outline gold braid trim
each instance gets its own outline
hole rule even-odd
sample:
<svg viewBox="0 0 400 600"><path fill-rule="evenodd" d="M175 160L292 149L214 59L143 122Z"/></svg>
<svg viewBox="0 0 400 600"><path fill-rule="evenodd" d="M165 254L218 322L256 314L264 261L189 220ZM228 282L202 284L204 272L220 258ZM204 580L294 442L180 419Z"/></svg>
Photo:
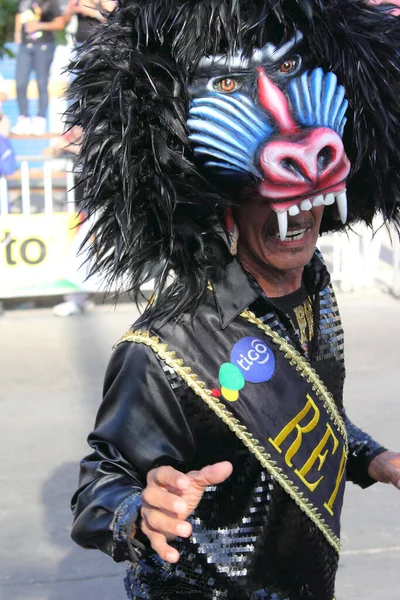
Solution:
<svg viewBox="0 0 400 600"><path fill-rule="evenodd" d="M312 389L322 401L324 406L344 438L346 449L346 461L348 450L348 439L346 427L336 405L334 398L316 372L305 358L290 344L270 327L257 318L251 311L245 310L239 315L243 318L255 325L277 345L279 350L284 353L284 357L289 361L291 366L294 366L303 378L312 385Z"/></svg>
<svg viewBox="0 0 400 600"><path fill-rule="evenodd" d="M292 482L260 443L220 401L212 395L211 390L207 389L204 382L200 381L197 375L193 373L190 367L184 365L183 359L176 357L175 352L168 350L167 344L161 342L157 336L153 336L148 332L129 330L117 343L114 348L124 342L131 342L144 344L148 346L188 385L229 428L257 459L262 466L268 471L303 511L319 529L333 548L339 555L340 549L340 541L328 525L316 507L311 504L297 486Z"/></svg>

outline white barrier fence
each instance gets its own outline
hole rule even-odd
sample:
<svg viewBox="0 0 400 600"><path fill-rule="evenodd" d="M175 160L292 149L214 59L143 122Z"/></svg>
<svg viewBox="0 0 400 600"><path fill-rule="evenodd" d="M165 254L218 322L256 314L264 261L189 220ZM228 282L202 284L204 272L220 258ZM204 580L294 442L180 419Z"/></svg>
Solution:
<svg viewBox="0 0 400 600"><path fill-rule="evenodd" d="M19 158L20 169L10 176L0 178L0 299L53 295L61 295L85 291L85 273L79 270L79 263L76 255L82 238L83 228L77 226L74 186L73 165L71 160L54 159L43 156L25 156Z"/></svg>
<svg viewBox="0 0 400 600"><path fill-rule="evenodd" d="M99 281L85 280L85 272L79 269L84 257L77 258L76 254L85 233L85 227L76 227L76 208L74 187L73 164L71 160L26 156L20 158L20 170L11 176L0 178L0 264L2 272L0 276L0 298L20 297L62 294L77 291L101 291ZM400 296L400 246L398 234L384 225L381 217L376 217L372 230L359 224L346 233L324 235L319 245L329 266L333 280L342 291L351 291L378 286L383 287L396 296ZM151 289L150 282L146 288Z"/></svg>
<svg viewBox="0 0 400 600"><path fill-rule="evenodd" d="M39 212L50 215L57 211L54 206L54 190L58 192L61 197L58 208L63 208L62 212L75 213L75 200L73 166L73 161L66 159L55 159L42 156L24 156L19 159L20 169L10 177L0 177L0 213L3 217L9 214L22 214L26 216ZM36 206L31 197L33 192L38 192L38 196L43 200L42 206Z"/></svg>

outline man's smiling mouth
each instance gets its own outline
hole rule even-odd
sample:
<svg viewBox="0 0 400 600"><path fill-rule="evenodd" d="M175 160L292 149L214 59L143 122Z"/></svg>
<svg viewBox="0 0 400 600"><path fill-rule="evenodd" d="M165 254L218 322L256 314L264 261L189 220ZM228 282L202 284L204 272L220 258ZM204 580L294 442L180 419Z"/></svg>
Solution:
<svg viewBox="0 0 400 600"><path fill-rule="evenodd" d="M278 204L273 205L273 209L277 216L280 241L285 241L288 237L289 216L296 216L302 212L309 212L313 207L322 206L322 205L327 206L334 204L336 202L339 215L343 224L346 223L347 217L347 199L346 190L336 193L320 194L297 202L293 201L288 207L288 203L282 203L281 209Z"/></svg>
<svg viewBox="0 0 400 600"><path fill-rule="evenodd" d="M286 237L284 241L296 241L301 240L309 229L310 228L306 227L305 228L289 230L286 235ZM273 237L277 239L282 239L280 238L280 234L281 233L277 232L271 237Z"/></svg>

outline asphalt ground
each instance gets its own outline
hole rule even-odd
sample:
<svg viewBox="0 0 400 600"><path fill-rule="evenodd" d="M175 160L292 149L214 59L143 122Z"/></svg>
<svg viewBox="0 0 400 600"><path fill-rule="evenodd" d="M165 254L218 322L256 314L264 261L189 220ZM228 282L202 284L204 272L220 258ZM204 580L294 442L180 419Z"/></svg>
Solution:
<svg viewBox="0 0 400 600"><path fill-rule="evenodd" d="M0 521L0 600L122 600L126 597L123 584L124 568L99 552L82 550L69 540L70 522L69 500L76 486L79 459L87 453L86 436L92 427L101 396L102 380L112 345L135 319L134 305L122 304L118 308L98 307L86 315L59 319L49 310L32 310L8 312L0 319L0 425ZM346 403L349 417L388 447L400 450L400 367L399 363L400 301L376 291L340 295L339 300L345 327L347 364ZM342 524L342 554L337 587L337 600L400 600L400 491L386 485L377 485L364 492L349 483L346 493Z"/></svg>

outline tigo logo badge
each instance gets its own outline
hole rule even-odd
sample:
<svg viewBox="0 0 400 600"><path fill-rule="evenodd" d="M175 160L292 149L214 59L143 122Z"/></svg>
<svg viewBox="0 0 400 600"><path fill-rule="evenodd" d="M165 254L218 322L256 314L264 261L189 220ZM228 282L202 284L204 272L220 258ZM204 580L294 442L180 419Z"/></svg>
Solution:
<svg viewBox="0 0 400 600"><path fill-rule="evenodd" d="M275 370L275 358L273 353L269 346L260 338L247 336L241 339L233 346L230 357L230 362L238 367L246 381L252 383L259 383L268 381L272 377Z"/></svg>

